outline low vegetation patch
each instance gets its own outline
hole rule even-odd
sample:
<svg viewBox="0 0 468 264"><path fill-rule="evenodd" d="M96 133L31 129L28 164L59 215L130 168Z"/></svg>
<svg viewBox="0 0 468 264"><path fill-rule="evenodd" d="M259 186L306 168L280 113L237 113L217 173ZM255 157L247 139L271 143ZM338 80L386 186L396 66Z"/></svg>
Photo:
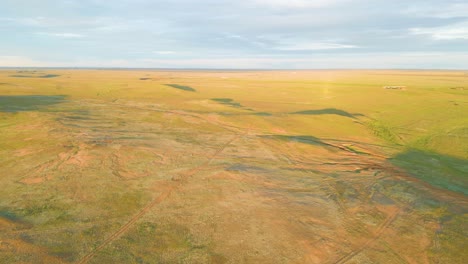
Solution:
<svg viewBox="0 0 468 264"><path fill-rule="evenodd" d="M398 144L399 142L398 137L390 128L385 125L380 121L376 120L372 120L366 123L368 128L378 137L387 141L391 143Z"/></svg>

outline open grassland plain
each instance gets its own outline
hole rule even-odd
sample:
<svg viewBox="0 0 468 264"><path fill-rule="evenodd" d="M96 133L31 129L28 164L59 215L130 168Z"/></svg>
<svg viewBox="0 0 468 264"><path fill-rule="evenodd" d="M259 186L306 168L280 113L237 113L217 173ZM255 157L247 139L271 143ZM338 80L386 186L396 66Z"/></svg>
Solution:
<svg viewBox="0 0 468 264"><path fill-rule="evenodd" d="M36 70L0 70L0 263L452 263L467 263L468 259L468 72L456 71L161 71L139 70Z"/></svg>

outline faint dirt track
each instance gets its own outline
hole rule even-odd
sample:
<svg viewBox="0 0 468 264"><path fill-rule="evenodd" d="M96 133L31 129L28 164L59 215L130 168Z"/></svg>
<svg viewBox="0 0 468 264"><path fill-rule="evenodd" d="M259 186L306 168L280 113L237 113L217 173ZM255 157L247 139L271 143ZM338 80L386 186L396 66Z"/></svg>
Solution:
<svg viewBox="0 0 468 264"><path fill-rule="evenodd" d="M361 245L356 248L336 261L335 264L338 264L345 263L360 253L364 250L373 245L374 242L381 237L381 236L393 221L395 221L397 217L400 213L402 210L402 208L398 208L388 216L382 224L378 227L373 236Z"/></svg>
<svg viewBox="0 0 468 264"><path fill-rule="evenodd" d="M120 237L123 234L128 231L131 226L140 219L147 213L155 206L163 201L170 196L172 192L179 188L186 179L192 176L210 164L214 158L216 158L227 147L233 142L248 133L248 131L245 133L236 135L231 139L223 145L206 161L200 165L184 173L181 173L172 179L177 182L173 184L166 190L142 209L135 215L125 224L118 230L112 234L99 245L94 249L83 257L79 261L75 262L81 264L87 263L101 250L109 244Z"/></svg>

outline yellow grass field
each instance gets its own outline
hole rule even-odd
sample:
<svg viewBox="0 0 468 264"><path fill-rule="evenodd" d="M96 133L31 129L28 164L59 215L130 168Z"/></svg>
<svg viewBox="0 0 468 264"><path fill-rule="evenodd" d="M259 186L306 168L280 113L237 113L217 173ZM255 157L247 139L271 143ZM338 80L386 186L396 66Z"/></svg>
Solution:
<svg viewBox="0 0 468 264"><path fill-rule="evenodd" d="M0 263L338 263L467 263L468 256L468 71L410 71L372 70L265 71L64 70L66 69L0 70Z"/></svg>

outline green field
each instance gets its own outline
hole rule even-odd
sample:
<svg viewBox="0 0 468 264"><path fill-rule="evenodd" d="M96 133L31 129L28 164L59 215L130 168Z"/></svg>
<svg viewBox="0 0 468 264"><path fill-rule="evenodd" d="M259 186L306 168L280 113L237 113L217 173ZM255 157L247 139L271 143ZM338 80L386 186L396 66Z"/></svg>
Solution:
<svg viewBox="0 0 468 264"><path fill-rule="evenodd" d="M451 263L467 263L468 257L468 71L226 71L58 70L38 69L34 70L1 70L0 76L0 263ZM385 86L403 86L398 89L386 89Z"/></svg>

